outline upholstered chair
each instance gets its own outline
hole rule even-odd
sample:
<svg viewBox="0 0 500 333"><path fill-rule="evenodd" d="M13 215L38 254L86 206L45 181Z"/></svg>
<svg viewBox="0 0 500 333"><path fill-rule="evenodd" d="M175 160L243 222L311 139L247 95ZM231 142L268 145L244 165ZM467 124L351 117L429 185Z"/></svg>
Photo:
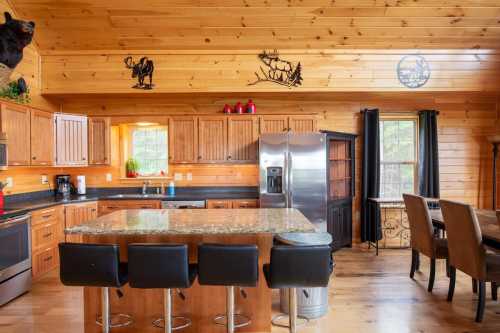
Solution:
<svg viewBox="0 0 500 333"><path fill-rule="evenodd" d="M430 258L430 273L428 285L428 291L432 293L435 277L436 259L447 259L448 255L447 240L435 236L434 230L426 201L423 197L409 194L403 194L405 205L410 227L411 238L412 258L410 277L414 279L414 274L417 269L419 258L419 254L423 254Z"/></svg>
<svg viewBox="0 0 500 333"><path fill-rule="evenodd" d="M476 322L481 322L484 314L485 300L485 283L488 281L492 282L492 288L493 298L496 299L496 284L500 282L500 255L487 252L482 240L481 230L475 213L472 207L466 204L445 200L440 200L440 204L447 233L448 240L450 267L450 282L448 294L448 301L452 301L455 287L456 275L456 268L478 281L478 287L479 297L476 316Z"/></svg>

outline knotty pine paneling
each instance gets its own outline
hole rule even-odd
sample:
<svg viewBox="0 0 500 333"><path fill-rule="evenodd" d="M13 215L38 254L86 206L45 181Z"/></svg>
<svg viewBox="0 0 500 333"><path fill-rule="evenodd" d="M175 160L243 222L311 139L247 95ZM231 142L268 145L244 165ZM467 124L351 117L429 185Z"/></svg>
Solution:
<svg viewBox="0 0 500 333"><path fill-rule="evenodd" d="M155 61L154 89L147 91L132 88L136 80L131 78L130 70L125 67L123 60L127 53L111 51L105 54L46 55L42 57L42 93L49 95L82 94L143 94L154 95L162 93L217 92L288 92L293 91L316 92L321 91L336 92L347 91L352 92L371 91L375 92L414 91L405 87L398 81L396 67L405 54L419 53L426 58L432 71L429 81L417 91L498 91L500 87L498 77L500 73L500 53L490 50L412 50L386 51L382 50L306 51L282 51L283 58L296 64L301 62L303 82L301 86L292 88L264 81L254 85L248 85L256 80L255 72L259 72L262 64L257 55L261 50L254 51L178 52L135 53L134 57L147 56Z"/></svg>

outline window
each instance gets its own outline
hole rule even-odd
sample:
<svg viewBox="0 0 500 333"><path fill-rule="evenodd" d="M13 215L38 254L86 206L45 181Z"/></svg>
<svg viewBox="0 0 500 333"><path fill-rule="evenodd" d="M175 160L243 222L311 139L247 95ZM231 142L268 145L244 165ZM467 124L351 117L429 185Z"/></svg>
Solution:
<svg viewBox="0 0 500 333"><path fill-rule="evenodd" d="M139 165L138 176L163 176L167 174L168 168L168 141L167 126L130 126L129 129L128 141L129 143L128 156L136 159Z"/></svg>
<svg viewBox="0 0 500 333"><path fill-rule="evenodd" d="M401 198L403 193L415 193L417 166L417 141L416 136L417 122L417 118L400 118L402 119L389 118L385 119L382 117L380 124L380 140L381 162L380 196L383 198Z"/></svg>

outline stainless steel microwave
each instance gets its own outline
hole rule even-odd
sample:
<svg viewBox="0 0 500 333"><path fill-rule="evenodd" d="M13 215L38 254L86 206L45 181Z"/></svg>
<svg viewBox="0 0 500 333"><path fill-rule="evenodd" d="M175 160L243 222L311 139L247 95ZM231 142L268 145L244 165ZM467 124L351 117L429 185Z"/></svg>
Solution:
<svg viewBox="0 0 500 333"><path fill-rule="evenodd" d="M7 144L7 137L6 133L1 132L0 135L0 170L6 170L8 165L8 161Z"/></svg>

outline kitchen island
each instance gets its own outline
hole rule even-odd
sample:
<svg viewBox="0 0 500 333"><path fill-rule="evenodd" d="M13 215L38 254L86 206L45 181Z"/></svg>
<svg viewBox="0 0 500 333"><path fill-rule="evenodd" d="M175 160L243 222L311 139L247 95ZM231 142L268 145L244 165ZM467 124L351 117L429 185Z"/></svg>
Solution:
<svg viewBox="0 0 500 333"><path fill-rule="evenodd" d="M290 232L315 232L314 226L296 209L209 209L157 210L123 210L112 213L80 225L65 230L66 234L82 235L85 243L119 244L121 260L127 262L127 243L175 243L188 244L189 250L190 262L196 262L197 254L197 245L201 243L256 244L259 249L259 282L256 288L245 288L246 298L239 293L235 296L236 312L248 315L253 322L248 326L237 330L241 332L271 332L271 291L267 286L261 268L263 263L268 262L274 234ZM225 287L199 286L196 281L191 288L183 291L186 296L184 301L179 297L173 297L173 315L185 315L191 318L193 325L182 332L221 332L225 330L214 324L212 319L218 314L225 313ZM127 313L133 317L134 324L126 328L119 328L120 332L158 332L151 322L161 316L163 310L162 290L131 289L128 285L123 288L124 296L120 298L114 293L110 294L111 313ZM96 317L100 312L100 288L84 288L85 333L100 333L100 327L95 324Z"/></svg>

